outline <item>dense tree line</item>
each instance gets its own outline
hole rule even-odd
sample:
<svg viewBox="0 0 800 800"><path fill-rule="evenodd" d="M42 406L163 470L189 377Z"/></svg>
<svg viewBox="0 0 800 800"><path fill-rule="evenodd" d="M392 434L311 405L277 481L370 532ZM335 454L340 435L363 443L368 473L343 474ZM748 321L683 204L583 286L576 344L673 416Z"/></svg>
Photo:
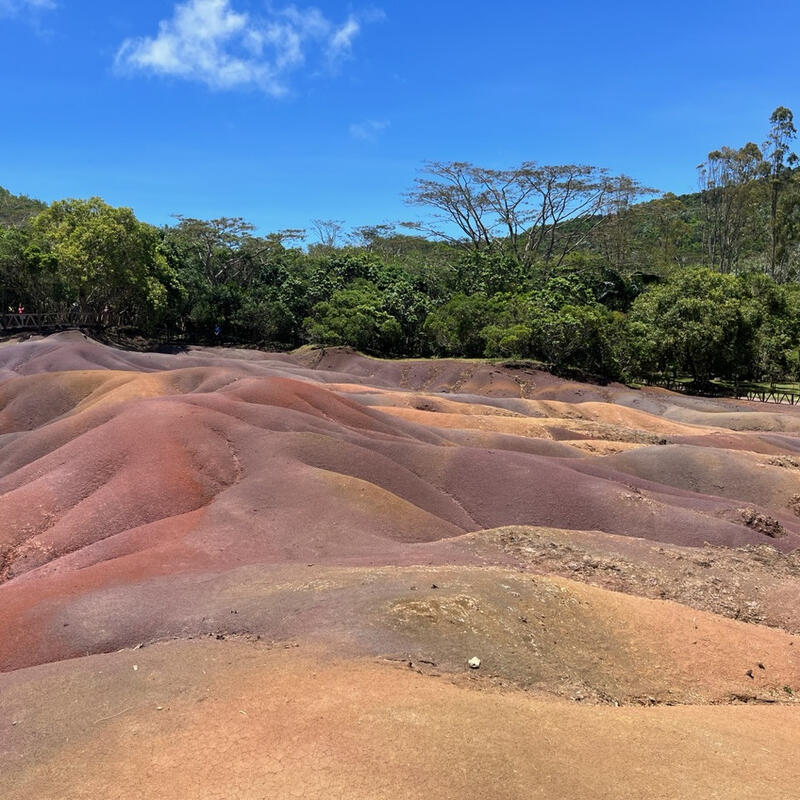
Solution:
<svg viewBox="0 0 800 800"><path fill-rule="evenodd" d="M795 134L791 111L781 107L773 113L765 144L713 150L699 169L701 192L681 197L668 194L650 200L656 192L629 177L586 165L541 165L530 161L510 170L492 170L461 162L429 162L407 196L410 203L430 211L424 223L366 226L347 233L339 220L314 220L316 240L304 248L305 230L286 230L260 236L253 225L237 217L206 220L178 217L175 224L157 229L138 220L130 209L111 207L98 198L41 203L0 190L0 282L4 312L20 305L42 312L76 306L115 327L156 340L245 343L288 349L307 343L349 345L372 355L536 359L559 371L574 369L605 378L690 377L697 381L797 379L800 335L800 181L791 147Z"/></svg>

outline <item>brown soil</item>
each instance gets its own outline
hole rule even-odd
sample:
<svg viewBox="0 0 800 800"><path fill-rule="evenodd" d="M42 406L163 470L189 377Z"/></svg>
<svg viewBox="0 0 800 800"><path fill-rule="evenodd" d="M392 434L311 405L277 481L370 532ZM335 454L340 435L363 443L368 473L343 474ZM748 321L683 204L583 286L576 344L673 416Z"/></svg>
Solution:
<svg viewBox="0 0 800 800"><path fill-rule="evenodd" d="M176 356L118 350L72 333L0 347L0 673L0 757L4 765L4 795L14 798L143 797L631 797L795 797L791 750L798 734L800 681L800 412L796 409L573 383L531 369L453 360L384 362L336 348L284 354L194 348Z"/></svg>
<svg viewBox="0 0 800 800"><path fill-rule="evenodd" d="M796 758L800 708L757 705L621 708L565 702L429 677L411 669L363 660L343 660L315 648L273 649L228 641L173 643L21 671L3 679L0 732L4 794L6 800L76 800L112 797L122 800L195 800L200 797L258 800L265 798L424 798L593 799L695 800L702 798L795 800L800 773Z"/></svg>

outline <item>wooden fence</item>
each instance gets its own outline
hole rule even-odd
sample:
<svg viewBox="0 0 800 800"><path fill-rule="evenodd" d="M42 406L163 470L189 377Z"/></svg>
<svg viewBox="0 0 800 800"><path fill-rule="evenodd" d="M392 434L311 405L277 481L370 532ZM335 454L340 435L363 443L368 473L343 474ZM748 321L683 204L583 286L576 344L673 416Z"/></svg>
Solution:
<svg viewBox="0 0 800 800"><path fill-rule="evenodd" d="M744 399L762 402L784 404L796 405L800 404L800 394L788 390L751 388L749 389L741 389L734 395L739 399Z"/></svg>
<svg viewBox="0 0 800 800"><path fill-rule="evenodd" d="M800 393L776 388L765 388L748 385L741 385L737 387L728 387L711 384L699 385L666 379L661 380L649 380L644 383L689 395L707 397L728 397L766 403L800 405Z"/></svg>

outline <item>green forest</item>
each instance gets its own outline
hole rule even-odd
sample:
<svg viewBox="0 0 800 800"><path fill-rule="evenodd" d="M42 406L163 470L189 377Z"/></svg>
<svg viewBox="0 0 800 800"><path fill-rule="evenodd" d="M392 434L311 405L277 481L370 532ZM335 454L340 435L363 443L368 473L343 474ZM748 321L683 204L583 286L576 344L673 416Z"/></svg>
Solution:
<svg viewBox="0 0 800 800"><path fill-rule="evenodd" d="M347 230L338 220L314 220L308 229L284 230L261 235L253 224L238 217L203 220L177 216L173 225L156 228L137 219L131 209L112 207L98 198L44 203L0 189L0 286L4 313L81 308L121 334L144 337L152 343L220 343L288 350L305 344L346 345L380 357L456 357L536 360L554 371L610 380L690 379L699 385L711 381L796 381L800 372L800 171L792 149L796 134L791 111L780 106L769 118L763 143L715 149L698 168L699 192L682 196L662 194L630 177L587 165L545 165L532 161L504 171L462 162L427 162L405 196L410 208L418 210L421 222L384 223Z"/></svg>

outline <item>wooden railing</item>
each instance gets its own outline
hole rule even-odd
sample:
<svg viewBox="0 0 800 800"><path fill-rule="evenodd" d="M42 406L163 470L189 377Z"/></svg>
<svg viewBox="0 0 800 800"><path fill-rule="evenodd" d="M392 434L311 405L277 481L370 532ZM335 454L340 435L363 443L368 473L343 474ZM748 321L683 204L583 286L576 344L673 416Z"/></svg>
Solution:
<svg viewBox="0 0 800 800"><path fill-rule="evenodd" d="M760 389L753 388L745 390L741 389L734 394L739 399L744 399L762 402L795 405L800 404L800 394L788 390L770 389Z"/></svg>
<svg viewBox="0 0 800 800"><path fill-rule="evenodd" d="M800 393L776 388L766 388L744 385L736 387L728 387L712 384L699 385L667 379L655 379L646 381L647 385L658 386L672 391L694 396L713 397L726 397L766 403L800 405Z"/></svg>
<svg viewBox="0 0 800 800"><path fill-rule="evenodd" d="M66 312L0 314L0 330L6 333L12 333L18 331L42 331L72 328L93 328L102 327L103 323L95 314L78 311L64 311Z"/></svg>

